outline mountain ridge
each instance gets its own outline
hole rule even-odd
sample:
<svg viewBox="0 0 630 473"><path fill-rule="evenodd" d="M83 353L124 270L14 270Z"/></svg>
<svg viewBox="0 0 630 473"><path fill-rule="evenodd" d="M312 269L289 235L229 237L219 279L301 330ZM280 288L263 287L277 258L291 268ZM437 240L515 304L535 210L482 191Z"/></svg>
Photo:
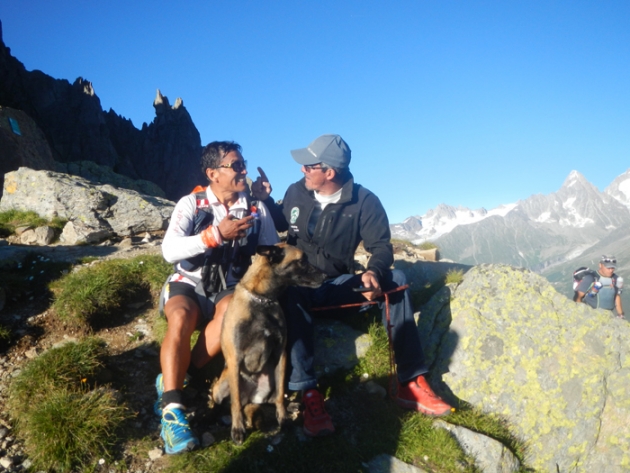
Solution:
<svg viewBox="0 0 630 473"><path fill-rule="evenodd" d="M615 254L618 260L617 274L624 275L630 268L630 238L625 237L630 233L630 168L615 179L601 192L576 170L571 171L558 191L546 195L536 194L512 204L503 205L489 211L482 209L473 211L464 207L453 207L442 204L421 216L410 217L400 224L391 224L392 237L417 243L430 240L437 245L443 258L463 264L508 264L518 267L525 267L546 277L558 291L570 297L572 293L571 274L576 267L587 265L596 269L601 254ZM623 294L626 306L630 308L630 294Z"/></svg>

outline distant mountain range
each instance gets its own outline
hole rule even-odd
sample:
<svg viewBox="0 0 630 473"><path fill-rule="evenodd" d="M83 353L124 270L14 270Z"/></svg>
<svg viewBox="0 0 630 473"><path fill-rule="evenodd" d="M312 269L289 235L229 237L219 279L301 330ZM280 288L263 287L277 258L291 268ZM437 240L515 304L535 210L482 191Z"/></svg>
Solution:
<svg viewBox="0 0 630 473"><path fill-rule="evenodd" d="M442 258L465 264L501 263L528 268L543 275L554 284L559 292L571 296L571 274L576 267L585 266L596 268L601 254L614 254L618 259L617 273L630 281L630 169L617 177L602 193L577 171L572 171L558 191L548 195L535 195L512 204L502 205L489 211L483 209L473 210L441 204L424 215L408 217L403 223L391 224L392 237L418 243L431 240L438 246ZM625 309L630 310L630 290L623 296Z"/></svg>

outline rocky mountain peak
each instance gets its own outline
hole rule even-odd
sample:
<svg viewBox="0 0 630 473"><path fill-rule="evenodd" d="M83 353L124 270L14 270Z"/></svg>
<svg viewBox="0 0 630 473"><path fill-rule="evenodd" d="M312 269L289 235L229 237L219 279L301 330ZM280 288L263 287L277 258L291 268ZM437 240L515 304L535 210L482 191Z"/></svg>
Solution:
<svg viewBox="0 0 630 473"><path fill-rule="evenodd" d="M563 185L564 186L570 187L571 186L577 182L586 182L585 178L580 172L576 170L572 170L569 174L565 181Z"/></svg>
<svg viewBox="0 0 630 473"><path fill-rule="evenodd" d="M596 187L589 182L580 172L574 170L571 171L558 192L567 191L571 193L579 192L584 190L588 190L590 192L594 192L599 193Z"/></svg>
<svg viewBox="0 0 630 473"><path fill-rule="evenodd" d="M95 96L94 88L93 87L91 82L81 77L78 77L73 84L74 87L79 89L80 90L85 94L91 97Z"/></svg>
<svg viewBox="0 0 630 473"><path fill-rule="evenodd" d="M105 112L91 82L80 76L72 83L65 79L56 79L38 70L28 71L20 61L12 56L4 43L0 29L0 105L22 112L27 116L18 125L26 127L29 117L43 133L55 161L64 164L89 160L112 169L116 173L135 179L143 179L153 182L162 188L168 199L175 201L205 180L198 167L201 150L200 135L182 101L179 97L172 108L166 96L158 89L153 103L157 115L152 123L143 125L141 130L136 129L131 121L119 116L112 110ZM14 156L3 156L5 163L13 163L4 172L14 170L22 158Z"/></svg>

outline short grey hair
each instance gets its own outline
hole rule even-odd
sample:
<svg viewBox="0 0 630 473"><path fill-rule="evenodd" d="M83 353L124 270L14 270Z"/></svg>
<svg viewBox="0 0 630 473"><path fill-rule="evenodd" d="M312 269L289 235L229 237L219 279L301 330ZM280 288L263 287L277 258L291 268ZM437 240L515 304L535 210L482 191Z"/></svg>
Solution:
<svg viewBox="0 0 630 473"><path fill-rule="evenodd" d="M338 178L341 182L345 182L350 174L350 170L349 167L340 168L331 166L322 162L320 165L323 172L324 172L329 169L331 169L336 172L335 173L337 179Z"/></svg>

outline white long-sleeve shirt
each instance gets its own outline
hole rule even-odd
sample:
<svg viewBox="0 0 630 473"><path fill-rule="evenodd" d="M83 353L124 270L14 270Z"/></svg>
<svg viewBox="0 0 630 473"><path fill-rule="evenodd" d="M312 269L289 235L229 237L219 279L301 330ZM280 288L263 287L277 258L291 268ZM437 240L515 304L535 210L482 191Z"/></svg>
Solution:
<svg viewBox="0 0 630 473"><path fill-rule="evenodd" d="M197 207L195 194L190 194L181 198L174 208L169 225L162 243L162 253L167 262L176 264L178 272L171 276L170 281L180 281L195 285L194 281L185 275L189 275L199 281L201 275L201 268L189 273L181 268L178 262L212 250L204 245L200 234L192 235L195 215ZM237 201L228 209L216 197L208 185L206 192L208 203L214 216L212 225L217 227L224 218L229 214L239 219L247 215L248 211L246 194L241 192ZM280 241L271 217L266 207L262 202L258 202L257 208L260 221L260 228L258 244L263 245L273 245ZM239 242L242 247L247 243L247 235ZM227 241L223 243L231 245L233 241Z"/></svg>

